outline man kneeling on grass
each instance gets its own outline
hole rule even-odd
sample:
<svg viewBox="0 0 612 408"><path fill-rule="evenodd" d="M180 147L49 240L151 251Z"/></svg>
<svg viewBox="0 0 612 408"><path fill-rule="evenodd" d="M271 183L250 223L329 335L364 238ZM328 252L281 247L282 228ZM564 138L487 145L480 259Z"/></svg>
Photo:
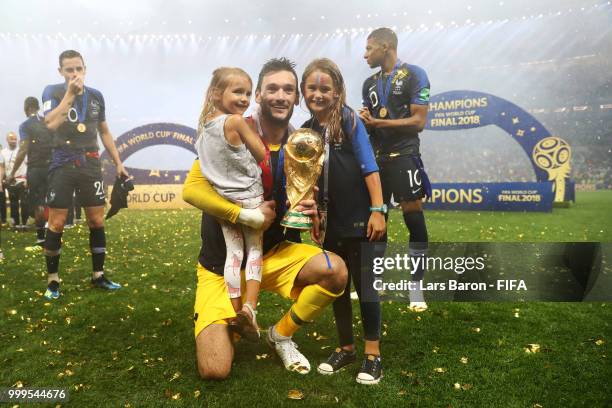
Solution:
<svg viewBox="0 0 612 408"><path fill-rule="evenodd" d="M197 269L197 285L194 311L197 365L200 376L205 379L226 379L229 375L234 354L234 349L228 321L236 317L223 276L226 252L225 243L217 218L233 223L241 223L256 229L264 229L261 290L273 292L295 301L289 311L268 330L267 341L279 356L287 370L307 374L312 366L299 350L291 338L304 322L312 321L343 292L347 281L347 270L342 258L313 246L299 243L299 230L285 230L279 225L284 212L274 210L285 205L282 161L278 159L289 134L289 120L299 100L298 80L292 61L282 58L268 61L260 72L256 89L256 100L260 106L260 110L247 120L262 138L266 147L269 159L261 165L272 180L273 188L270 195L258 209L244 209L223 199L202 175L198 161L194 163L185 182L183 196L185 201L204 211L201 227L202 244ZM314 200L304 200L298 210L314 216L317 212Z"/></svg>

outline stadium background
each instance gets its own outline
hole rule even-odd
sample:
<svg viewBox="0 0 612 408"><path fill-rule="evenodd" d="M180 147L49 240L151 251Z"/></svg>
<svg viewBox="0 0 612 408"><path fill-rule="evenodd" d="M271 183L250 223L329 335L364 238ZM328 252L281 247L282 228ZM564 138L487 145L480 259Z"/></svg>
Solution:
<svg viewBox="0 0 612 408"><path fill-rule="evenodd" d="M255 78L263 61L282 54L296 60L298 73L313 57L328 56L338 63L346 79L349 105L360 107L362 80L373 72L362 59L367 29L381 25L393 26L400 36L398 56L408 62L423 66L429 74L433 94L460 89L486 92L504 98L531 112L552 133L568 141L573 148L572 175L581 189L610 186L612 99L612 81L609 68L612 57L611 4L596 1L520 2L458 2L451 6L436 1L418 8L415 4L389 1L371 5L367 2L355 2L334 11L319 0L284 10L279 2L244 3L232 0L223 8L205 4L153 2L105 3L59 1L52 7L44 3L8 1L3 7L19 18L10 18L0 32L0 51L9 58L0 68L0 86L9 97L0 99L0 131L14 130L23 118L21 102L27 95L39 95L46 84L61 81L56 71L58 54L66 47L82 51L88 68L87 84L104 91L110 128L116 136L138 126L155 122L172 122L195 128L203 95L213 69L220 65L242 66ZM434 182L484 181L532 181L535 177L521 148L500 130L489 127L476 130L422 134L423 154ZM186 170L194 155L177 147L156 146L131 156L126 164L131 167L167 169ZM308 116L303 102L293 116L292 123L299 126ZM77 6L80 12L65 11Z"/></svg>
<svg viewBox="0 0 612 408"><path fill-rule="evenodd" d="M6 57L0 67L0 134L16 129L23 119L22 102L27 95L39 96L45 84L61 82L56 72L58 54L67 47L81 50L89 70L86 83L105 92L108 120L115 137L140 125L164 121L194 127L211 71L218 65L243 66L254 78L265 59L282 55L295 59L299 73L312 58L325 55L339 63L347 82L350 105L359 107L362 80L372 72L361 58L368 29L384 25L396 28L400 38L399 58L427 69L434 94L457 89L472 89L505 98L529 111L552 132L573 146L572 175L579 190L575 206L545 214L466 212L427 212L432 242L507 242L612 241L611 196L611 186L612 92L612 6L607 1L496 1L426 2L372 1L338 2L225 1L222 5L184 1L91 2L62 0L53 2L8 0L1 4L0 54ZM220 384L199 381L193 362L192 310L195 260L199 245L199 213L194 210L160 211L125 211L108 222L109 268L126 289L110 295L89 290L89 258L84 224L66 232L61 266L65 295L58 304L47 304L41 297L45 273L40 253L26 250L33 240L31 235L3 230L4 263L0 264L0 386L61 386L71 390L71 406L225 406L229 404L288 405L288 392L294 388L305 393L304 405L513 406L609 406L610 303L433 303L428 312L414 316L400 303L384 303L386 377L380 387L368 390L355 384L351 372L329 379L312 374L304 378L285 373L264 344L239 346L231 380ZM518 145L499 129L488 127L461 132L423 132L423 156L434 182L532 181L532 169ZM178 147L154 146L136 153L125 163L131 167L186 170L194 156ZM320 321L298 334L297 341L314 364L326 357L335 342L334 320L328 310ZM270 324L288 308L288 303L268 294L262 297L263 324ZM389 230L392 243L405 241L401 215L393 213ZM294 114L293 123L299 125L307 116L303 103ZM540 346L540 353L528 352L534 343ZM355 314L357 336L362 325Z"/></svg>

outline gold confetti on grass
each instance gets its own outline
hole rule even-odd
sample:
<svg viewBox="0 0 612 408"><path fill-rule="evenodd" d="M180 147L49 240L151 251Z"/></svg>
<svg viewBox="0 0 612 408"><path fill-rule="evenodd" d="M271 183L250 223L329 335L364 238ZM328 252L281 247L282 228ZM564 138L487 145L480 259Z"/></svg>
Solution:
<svg viewBox="0 0 612 408"><path fill-rule="evenodd" d="M595 341L595 344L599 346L600 346L606 343L605 342L605 341L601 339L599 339Z"/></svg>
<svg viewBox="0 0 612 408"><path fill-rule="evenodd" d="M455 383L454 382L453 387L455 390L462 390L466 391L472 388L473 387L472 384L466 384Z"/></svg>
<svg viewBox="0 0 612 408"><path fill-rule="evenodd" d="M524 346L524 350L527 354L531 354L538 353L540 350L540 345L538 344L527 344L525 348Z"/></svg>
<svg viewBox="0 0 612 408"><path fill-rule="evenodd" d="M181 398L181 393L179 393L181 392L177 393L171 396L173 397L170 397L174 400L180 400Z"/></svg>
<svg viewBox="0 0 612 408"><path fill-rule="evenodd" d="M199 398L201 394L200 390L195 390L194 393L194 397L195 399Z"/></svg>
<svg viewBox="0 0 612 408"><path fill-rule="evenodd" d="M446 368L441 367L437 367L436 369L435 367L433 371L438 373L442 373L446 372Z"/></svg>
<svg viewBox="0 0 612 408"><path fill-rule="evenodd" d="M169 381L171 382L179 378L180 378L181 374L181 372L175 372L172 377Z"/></svg>
<svg viewBox="0 0 612 408"><path fill-rule="evenodd" d="M256 355L256 360L265 359L266 359L270 356L267 354L262 354L260 355Z"/></svg>
<svg viewBox="0 0 612 408"><path fill-rule="evenodd" d="M474 327L470 329L472 330L472 331L476 333L480 333L481 329L478 327Z"/></svg>
<svg viewBox="0 0 612 408"><path fill-rule="evenodd" d="M304 399L304 395L301 391L294 389L293 389L288 392L288 398L294 400L300 400Z"/></svg>
<svg viewBox="0 0 612 408"><path fill-rule="evenodd" d="M466 364L468 363L468 358L466 357L461 357L460 360L461 363Z"/></svg>

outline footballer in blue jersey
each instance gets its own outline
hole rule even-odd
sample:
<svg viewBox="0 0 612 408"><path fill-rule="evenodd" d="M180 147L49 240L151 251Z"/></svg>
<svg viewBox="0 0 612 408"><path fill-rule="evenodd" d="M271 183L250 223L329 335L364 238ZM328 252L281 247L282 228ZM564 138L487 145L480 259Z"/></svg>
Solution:
<svg viewBox="0 0 612 408"><path fill-rule="evenodd" d="M48 185L47 180L48 171L51 155L52 132L45 126L43 119L37 115L40 108L37 98L29 96L24 100L24 111L27 118L19 127L20 143L19 149L12 172L8 177L10 183L14 179L15 171L21 166L27 155L27 171L26 175L27 185L27 199L30 214L34 214L36 226L37 239L36 244L42 246L45 239L45 225L46 221L44 211L46 194Z"/></svg>
<svg viewBox="0 0 612 408"><path fill-rule="evenodd" d="M84 85L86 70L83 58L77 51L69 50L60 53L58 70L65 83L46 86L43 95L44 124L53 132L52 151L49 168L47 202L49 209L48 230L46 235L44 247L48 276L48 285L45 297L56 300L60 295L58 274L62 234L74 191L84 208L90 231L89 238L93 266L92 286L108 290L119 289L119 285L107 279L104 273L104 265L106 249L106 240L104 228L104 214L105 194L97 141L98 134L116 166L117 177L129 177L121 161L106 119L104 99L100 91Z"/></svg>
<svg viewBox="0 0 612 408"><path fill-rule="evenodd" d="M424 257L428 246L428 236L422 204L423 197L431 195L431 187L420 156L419 147L419 133L425 128L430 94L430 84L424 69L401 61L397 57L397 35L390 28L379 28L369 33L364 57L371 68L379 68L379 71L365 80L362 91L364 107L360 111L360 115L370 132L372 143L380 170L384 201L388 204L392 196L400 204L405 222L410 234L408 253L413 257ZM420 291L411 292L411 309L417 311L425 310L427 307ZM425 271L422 266L412 271L412 280L422 281Z"/></svg>

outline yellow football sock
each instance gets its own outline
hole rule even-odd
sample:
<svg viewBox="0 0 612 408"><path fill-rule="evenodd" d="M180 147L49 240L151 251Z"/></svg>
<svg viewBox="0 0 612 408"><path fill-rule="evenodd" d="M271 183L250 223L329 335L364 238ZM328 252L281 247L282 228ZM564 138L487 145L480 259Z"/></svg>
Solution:
<svg viewBox="0 0 612 408"><path fill-rule="evenodd" d="M337 294L330 292L317 284L313 284L305 287L300 294L296 302L292 305L291 309L287 312L275 326L276 332L282 336L291 337L301 326L304 322L312 322L322 312L325 307L331 303L338 297L342 295L343 291Z"/></svg>
<svg viewBox="0 0 612 408"><path fill-rule="evenodd" d="M276 332L282 336L291 337L301 326L295 323L291 316L291 309L279 320L275 326Z"/></svg>

